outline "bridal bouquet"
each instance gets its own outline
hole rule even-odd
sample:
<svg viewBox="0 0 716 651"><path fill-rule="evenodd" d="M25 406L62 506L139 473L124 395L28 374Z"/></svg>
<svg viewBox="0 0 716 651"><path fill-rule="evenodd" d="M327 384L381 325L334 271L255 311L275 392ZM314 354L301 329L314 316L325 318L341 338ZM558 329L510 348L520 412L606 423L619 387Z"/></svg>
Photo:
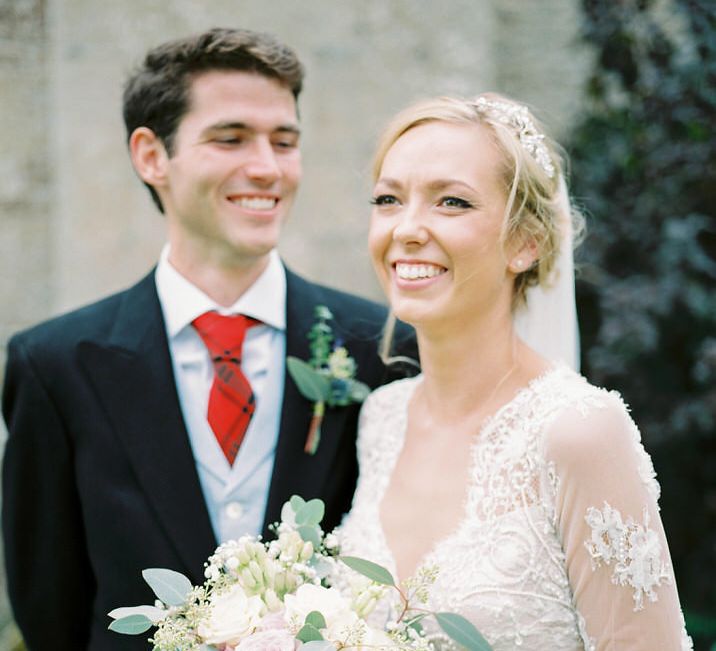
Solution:
<svg viewBox="0 0 716 651"><path fill-rule="evenodd" d="M488 643L466 619L454 613L432 612L426 609L430 586L438 575L435 568L421 569L415 577L399 586L388 571L381 566L359 558L340 555L336 537L320 530L325 505L319 500L306 501L295 495L282 509L282 521L275 528L278 538L267 543L249 536L221 544L206 563L204 585L195 586L183 575L167 569L146 569L142 575L158 597L155 605L117 608L108 614L114 620L108 628L122 634L141 634L156 626L150 641L155 651L335 651L341 650L406 651L429 651L437 648L431 637L425 634L422 623L428 617L433 617L446 636L469 651L491 651ZM368 615L380 605L390 605L392 614L380 629L368 621Z"/></svg>

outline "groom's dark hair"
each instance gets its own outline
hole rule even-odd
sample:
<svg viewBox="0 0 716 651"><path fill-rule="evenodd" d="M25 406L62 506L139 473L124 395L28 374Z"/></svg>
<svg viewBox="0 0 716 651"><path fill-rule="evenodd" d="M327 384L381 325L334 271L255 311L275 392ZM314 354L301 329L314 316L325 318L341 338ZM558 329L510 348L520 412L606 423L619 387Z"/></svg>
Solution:
<svg viewBox="0 0 716 651"><path fill-rule="evenodd" d="M128 141L135 128L148 127L160 139L169 155L173 154L174 140L180 121L190 109L190 90L193 79L198 75L215 70L251 72L276 80L290 90L297 100L302 87L304 70L294 51L268 34L242 29L214 28L200 34L164 43L150 50L139 67L126 81L123 96L123 113ZM154 188L145 183L159 209L163 212L161 202Z"/></svg>

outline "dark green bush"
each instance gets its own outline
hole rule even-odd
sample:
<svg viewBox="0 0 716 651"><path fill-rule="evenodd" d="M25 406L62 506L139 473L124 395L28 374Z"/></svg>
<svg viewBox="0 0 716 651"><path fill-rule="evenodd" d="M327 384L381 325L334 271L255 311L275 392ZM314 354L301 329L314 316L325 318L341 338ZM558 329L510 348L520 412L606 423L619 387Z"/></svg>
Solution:
<svg viewBox="0 0 716 651"><path fill-rule="evenodd" d="M588 86L588 109L571 135L568 151L572 160L572 192L588 215L588 234L577 256L582 271L577 286L583 349L583 371L594 382L620 391L631 406L662 485L661 505L683 606L697 650L709 650L716 641L716 4L713 0L658 2L647 0L583 0L583 33L598 55Z"/></svg>

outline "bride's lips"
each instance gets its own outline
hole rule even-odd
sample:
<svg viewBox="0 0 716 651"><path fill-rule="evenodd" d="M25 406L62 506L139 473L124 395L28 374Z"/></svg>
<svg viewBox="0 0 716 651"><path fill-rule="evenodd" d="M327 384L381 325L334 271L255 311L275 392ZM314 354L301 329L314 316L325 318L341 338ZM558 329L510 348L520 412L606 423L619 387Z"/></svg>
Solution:
<svg viewBox="0 0 716 651"><path fill-rule="evenodd" d="M392 271L392 276L396 285L402 289L421 289L436 283L447 272L447 268L439 264L425 260L409 259L400 259L394 261L390 264Z"/></svg>

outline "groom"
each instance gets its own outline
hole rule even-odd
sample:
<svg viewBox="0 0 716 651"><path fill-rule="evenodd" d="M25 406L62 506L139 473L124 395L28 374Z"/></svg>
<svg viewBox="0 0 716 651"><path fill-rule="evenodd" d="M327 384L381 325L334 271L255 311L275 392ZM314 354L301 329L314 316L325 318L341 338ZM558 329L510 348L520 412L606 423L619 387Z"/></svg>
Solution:
<svg viewBox="0 0 716 651"><path fill-rule="evenodd" d="M281 504L293 494L324 499L327 529L334 526L349 506L356 477L355 438L358 405L327 409L316 455L303 452L313 409L286 372L286 355L310 359L308 335L318 306L327 306L335 317L330 324L357 364L357 378L374 388L388 378L376 351L386 311L373 303L308 282L286 269L274 250L301 178L297 106L304 70L293 52L269 36L244 30L216 29L152 49L124 89L124 114L132 163L166 220L168 242L154 271L128 290L15 335L9 345L3 409L9 432L3 471L3 529L10 596L16 619L31 651L147 649L145 641L108 632L108 610L153 600L139 573L145 567L167 567L184 573L195 583L203 582L203 562L219 542L247 533L258 534L279 518Z"/></svg>

